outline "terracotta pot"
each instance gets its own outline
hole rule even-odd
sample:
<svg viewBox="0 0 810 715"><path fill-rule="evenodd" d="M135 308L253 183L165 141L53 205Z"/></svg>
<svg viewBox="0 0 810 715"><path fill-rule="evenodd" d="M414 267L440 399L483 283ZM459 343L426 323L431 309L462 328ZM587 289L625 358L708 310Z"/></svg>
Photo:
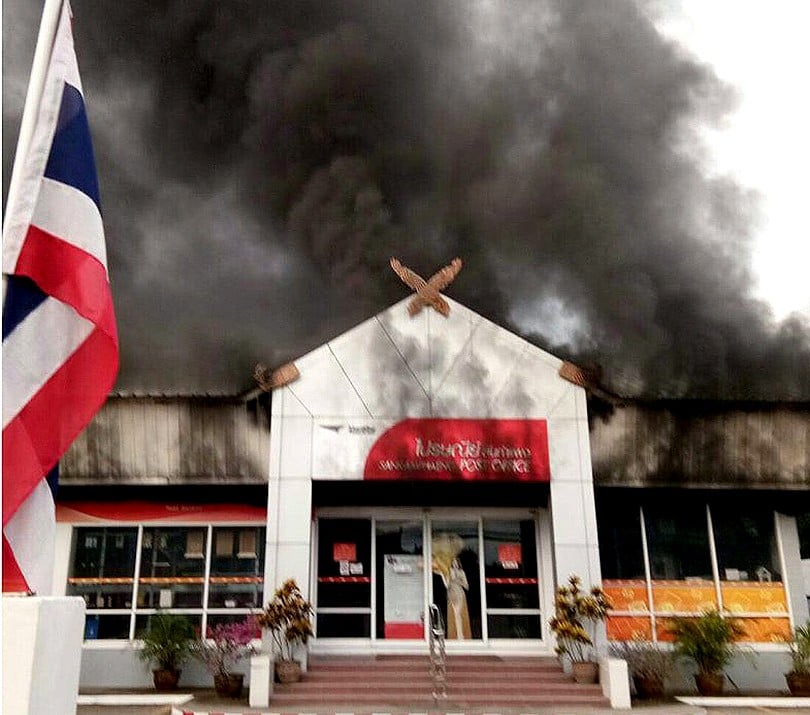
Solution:
<svg viewBox="0 0 810 715"><path fill-rule="evenodd" d="M634 675L633 680L637 696L642 699L661 699L664 695L664 679L658 676L643 675Z"/></svg>
<svg viewBox="0 0 810 715"><path fill-rule="evenodd" d="M718 696L722 694L725 679L725 675L721 673L698 673L694 675L697 688L699 693L704 696Z"/></svg>
<svg viewBox="0 0 810 715"><path fill-rule="evenodd" d="M289 683L298 682L301 678L301 666L299 662L294 660L280 660L275 662L275 671L278 682L283 683Z"/></svg>
<svg viewBox="0 0 810 715"><path fill-rule="evenodd" d="M176 690L181 672L180 670L162 669L153 669L153 678L155 689L159 691L165 691Z"/></svg>
<svg viewBox="0 0 810 715"><path fill-rule="evenodd" d="M810 673L796 673L790 672L785 675L786 680L791 694L797 696L810 696Z"/></svg>
<svg viewBox="0 0 810 715"><path fill-rule="evenodd" d="M571 664L573 678L576 683L585 684L592 684L598 682L598 664L590 661L580 662L575 662Z"/></svg>
<svg viewBox="0 0 810 715"><path fill-rule="evenodd" d="M239 674L214 675L214 684L217 695L221 697L234 698L239 698L242 694L244 674L238 673Z"/></svg>

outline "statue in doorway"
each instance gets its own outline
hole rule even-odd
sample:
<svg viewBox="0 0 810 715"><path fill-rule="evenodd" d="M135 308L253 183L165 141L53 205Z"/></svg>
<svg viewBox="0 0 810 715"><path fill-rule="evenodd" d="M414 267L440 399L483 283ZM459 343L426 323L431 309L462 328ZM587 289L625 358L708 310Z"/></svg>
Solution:
<svg viewBox="0 0 810 715"><path fill-rule="evenodd" d="M447 639L471 639L471 631L466 592L469 588L467 577L458 558L464 546L463 540L458 534L441 532L434 537L432 549L432 571L441 577L447 593Z"/></svg>

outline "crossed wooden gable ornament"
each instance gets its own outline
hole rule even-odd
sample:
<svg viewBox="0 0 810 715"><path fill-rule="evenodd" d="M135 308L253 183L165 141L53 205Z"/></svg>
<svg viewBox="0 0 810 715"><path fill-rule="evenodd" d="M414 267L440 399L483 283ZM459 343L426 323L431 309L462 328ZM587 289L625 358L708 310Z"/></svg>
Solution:
<svg viewBox="0 0 810 715"><path fill-rule="evenodd" d="M416 294L408 304L408 313L412 316L416 315L425 307L431 307L446 318L449 314L450 306L440 293L453 281L462 268L462 260L457 257L430 277L427 281L412 270L405 266L397 258L391 258L390 265L403 282L411 288ZM254 378L260 387L267 392L287 385L299 378L300 373L296 365L292 361L272 371L263 364L256 364L254 372Z"/></svg>
<svg viewBox="0 0 810 715"><path fill-rule="evenodd" d="M431 307L446 318L449 314L450 306L439 293L451 283L462 268L462 260L457 257L430 277L427 281L410 269L405 266L395 257L390 260L391 267L404 283L417 293L408 305L408 314L413 316L419 313L423 307Z"/></svg>

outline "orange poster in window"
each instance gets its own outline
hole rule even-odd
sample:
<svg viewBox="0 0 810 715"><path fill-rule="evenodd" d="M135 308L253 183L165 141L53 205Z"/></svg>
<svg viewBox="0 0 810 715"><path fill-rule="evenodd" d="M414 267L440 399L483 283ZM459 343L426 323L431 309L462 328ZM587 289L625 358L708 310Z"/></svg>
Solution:
<svg viewBox="0 0 810 715"><path fill-rule="evenodd" d="M736 614L749 613L770 613L787 614L787 603L784 589L782 583L738 582L722 582L721 587L724 609Z"/></svg>
<svg viewBox="0 0 810 715"><path fill-rule="evenodd" d="M609 616L606 622L607 638L612 641L626 641L639 639L646 640L651 640L651 635L652 631L649 617L643 616Z"/></svg>
<svg viewBox="0 0 810 715"><path fill-rule="evenodd" d="M781 643L791 641L791 632L789 618L741 618L739 620L744 629L744 635L741 640L750 642L765 643Z"/></svg>
<svg viewBox="0 0 810 715"><path fill-rule="evenodd" d="M692 613L699 614L705 611L717 609L717 603L715 585L710 581L687 582L683 581L653 581L653 608L656 613Z"/></svg>
<svg viewBox="0 0 810 715"><path fill-rule="evenodd" d="M613 611L649 612L647 593L647 586L645 580L605 580L603 584L603 589L611 602Z"/></svg>

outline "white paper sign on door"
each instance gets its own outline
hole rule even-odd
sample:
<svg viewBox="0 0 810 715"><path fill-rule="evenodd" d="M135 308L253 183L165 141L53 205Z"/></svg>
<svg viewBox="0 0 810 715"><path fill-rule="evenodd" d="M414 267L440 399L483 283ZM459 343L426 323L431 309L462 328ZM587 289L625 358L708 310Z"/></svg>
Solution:
<svg viewBox="0 0 810 715"><path fill-rule="evenodd" d="M422 639L424 635L423 621L424 601L423 557L419 555L387 554L384 558L384 607L385 639Z"/></svg>

